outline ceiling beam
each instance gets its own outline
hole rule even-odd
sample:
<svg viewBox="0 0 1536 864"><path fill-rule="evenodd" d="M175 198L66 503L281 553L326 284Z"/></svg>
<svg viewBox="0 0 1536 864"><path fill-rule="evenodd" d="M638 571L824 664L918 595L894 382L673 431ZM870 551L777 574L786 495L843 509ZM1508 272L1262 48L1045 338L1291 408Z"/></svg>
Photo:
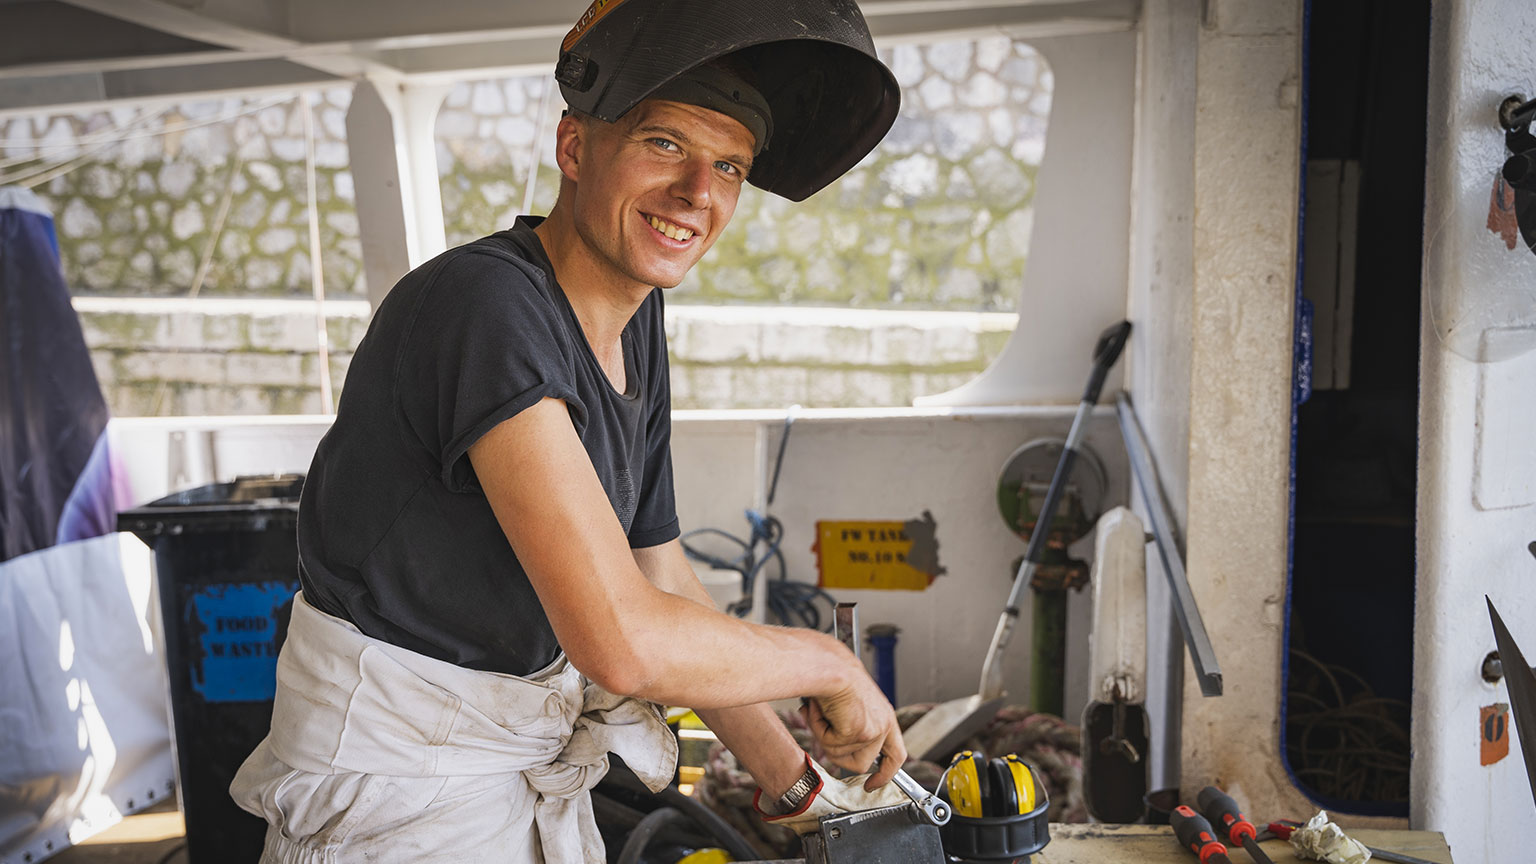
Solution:
<svg viewBox="0 0 1536 864"><path fill-rule="evenodd" d="M292 3L289 33L297 40L309 42L364 42L411 36L428 39L450 34L483 34L488 42L531 35L528 31L534 27L557 39L569 30L584 3L551 3L546 0L456 0L450 3L423 3L418 0L370 0L367 15L358 15L354 0L304 0ZM1076 18L1095 21L1108 17L1135 19L1140 9L1137 0L868 0L859 4L872 29L884 18L887 28L902 20L933 21L956 15L1002 22L1035 22L1053 18Z"/></svg>
<svg viewBox="0 0 1536 864"><path fill-rule="evenodd" d="M545 0L455 0L451 2L421 2L417 0L370 0L367 15L358 15L354 0L304 0L293 4L291 12L291 31L295 38L309 42L370 41L404 37L431 38L444 35L482 33L492 42L534 28L550 33L556 41L567 32L585 7L586 2L549 2Z"/></svg>
<svg viewBox="0 0 1536 864"><path fill-rule="evenodd" d="M450 81L552 69L559 40L569 27L570 7L541 0L456 0L431 4L413 0L199 0L196 11L180 5L192 0L63 0L79 14L93 14L123 34L141 32L143 52L113 48L110 39L101 43L105 57L56 45L31 55L32 61L0 66L0 102L7 114L26 109L219 90L244 90L362 77ZM1140 17L1140 0L868 0L861 4L879 45L942 36L1000 33L1019 38L1130 29ZM55 3L0 3L0 25L7 7L59 7ZM220 65L236 69L216 74Z"/></svg>
<svg viewBox="0 0 1536 864"><path fill-rule="evenodd" d="M994 32L1022 38L1130 30L1139 16L1139 0L1069 0L1051 3L1021 3L1011 0L887 0L862 5L876 11L868 20L878 43L926 38L936 35ZM557 53L557 41L566 27L540 26L512 30L425 34L415 37L383 37L351 43L350 49L410 77L462 79L552 69Z"/></svg>
<svg viewBox="0 0 1536 864"><path fill-rule="evenodd" d="M861 5L877 44L884 40L909 40L943 35L1001 33L1017 38L1071 35L1129 30L1135 26L1140 14L1140 0L1067 0L1063 2L1015 3L1011 4L941 0L886 0Z"/></svg>
<svg viewBox="0 0 1536 864"><path fill-rule="evenodd" d="M68 4L183 38L239 50L277 50L296 47L301 43L294 39L216 18L159 0L62 0Z"/></svg>
<svg viewBox="0 0 1536 864"><path fill-rule="evenodd" d="M225 63L169 69L128 70L35 78L12 78L0 81L0 117L33 114L57 108L77 110L83 107L122 101L148 102L168 99L207 98L243 93L270 91L279 88L293 90L335 85L344 80L312 68L279 60L261 60L241 63Z"/></svg>
<svg viewBox="0 0 1536 864"><path fill-rule="evenodd" d="M266 57L281 56L329 74L346 77L362 75L372 71L367 60L333 52L308 53L306 45L299 40L158 0L61 0L75 6L184 38ZM215 11L222 11L229 3L215 5ZM268 4L262 4L262 8L273 8Z"/></svg>
<svg viewBox="0 0 1536 864"><path fill-rule="evenodd" d="M0 3L0 69L43 62L94 59L107 56L170 55L207 49L213 46L57 2Z"/></svg>

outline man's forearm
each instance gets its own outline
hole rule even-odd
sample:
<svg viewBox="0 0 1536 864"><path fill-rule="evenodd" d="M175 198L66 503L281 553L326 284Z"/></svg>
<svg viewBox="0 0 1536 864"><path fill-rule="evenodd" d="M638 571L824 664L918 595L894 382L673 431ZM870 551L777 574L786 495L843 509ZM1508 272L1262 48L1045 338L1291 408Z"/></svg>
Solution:
<svg viewBox="0 0 1536 864"><path fill-rule="evenodd" d="M769 705L758 704L733 708L697 710L700 717L737 759L740 765L752 775L766 796L778 799L805 773L805 755L790 733Z"/></svg>
<svg viewBox="0 0 1536 864"><path fill-rule="evenodd" d="M745 706L695 710L701 719L737 759L739 764L752 775L765 794L778 799L805 773L804 753L770 706L764 702ZM713 600L690 570L667 569L647 561L651 565L646 573L664 589L712 608Z"/></svg>

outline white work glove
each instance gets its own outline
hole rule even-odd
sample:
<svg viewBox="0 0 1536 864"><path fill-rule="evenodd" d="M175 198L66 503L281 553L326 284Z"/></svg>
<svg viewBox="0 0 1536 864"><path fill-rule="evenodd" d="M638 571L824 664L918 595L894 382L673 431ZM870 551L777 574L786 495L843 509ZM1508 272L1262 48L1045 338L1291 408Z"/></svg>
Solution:
<svg viewBox="0 0 1536 864"><path fill-rule="evenodd" d="M864 784L870 775L865 774L843 780L832 778L822 766L807 756L807 764L814 768L818 776L818 785L812 789L796 811L789 813L770 812L763 804L770 803L770 807L777 802L762 802L761 788L754 795L754 807L767 823L787 826L799 834L813 833L819 828L819 819L824 815L871 810L904 804L912 801L893 783L888 783L873 791L865 791Z"/></svg>

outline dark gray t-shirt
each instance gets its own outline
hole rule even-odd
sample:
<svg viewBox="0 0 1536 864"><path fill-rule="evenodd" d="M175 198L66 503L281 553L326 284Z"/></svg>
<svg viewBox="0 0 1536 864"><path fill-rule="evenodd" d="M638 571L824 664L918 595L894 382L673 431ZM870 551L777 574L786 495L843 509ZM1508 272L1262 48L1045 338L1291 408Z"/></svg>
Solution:
<svg viewBox="0 0 1536 864"><path fill-rule="evenodd" d="M562 399L633 548L656 546L678 536L670 456L670 397L661 290L650 294L622 332L628 393L617 393L599 365L533 228L539 220L525 217L512 228L444 253L405 276L381 303L349 367L335 422L320 444L304 485L298 519L300 575L306 599L324 611L351 621L367 635L468 668L525 675L549 665L560 649L539 601L477 482L466 451L491 428L546 397Z"/></svg>

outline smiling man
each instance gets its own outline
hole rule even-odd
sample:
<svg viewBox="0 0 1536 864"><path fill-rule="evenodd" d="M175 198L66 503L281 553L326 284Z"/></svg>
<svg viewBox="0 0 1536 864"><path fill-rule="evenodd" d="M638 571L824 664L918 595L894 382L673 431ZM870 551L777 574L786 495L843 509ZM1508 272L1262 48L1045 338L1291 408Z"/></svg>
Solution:
<svg viewBox="0 0 1536 864"><path fill-rule="evenodd" d="M279 663L272 732L243 765L230 790L242 806L269 821L264 861L604 861L588 794L616 752L654 790L672 778L677 750L655 704L694 707L759 782L763 815L806 831L825 813L901 802L889 779L906 756L892 708L851 653L824 633L747 623L717 612L682 553L673 497L663 291L678 284L727 228L745 182L800 201L863 158L892 124L898 93L852 0L789 0L770 7L757 0L597 0L563 43L557 75L570 108L554 136L562 187L552 212L446 253L406 275L381 304L352 363L334 424L317 450L298 514L301 590ZM805 697L807 715L831 762L858 771L887 756L878 774L839 782L805 757L765 702Z"/></svg>

